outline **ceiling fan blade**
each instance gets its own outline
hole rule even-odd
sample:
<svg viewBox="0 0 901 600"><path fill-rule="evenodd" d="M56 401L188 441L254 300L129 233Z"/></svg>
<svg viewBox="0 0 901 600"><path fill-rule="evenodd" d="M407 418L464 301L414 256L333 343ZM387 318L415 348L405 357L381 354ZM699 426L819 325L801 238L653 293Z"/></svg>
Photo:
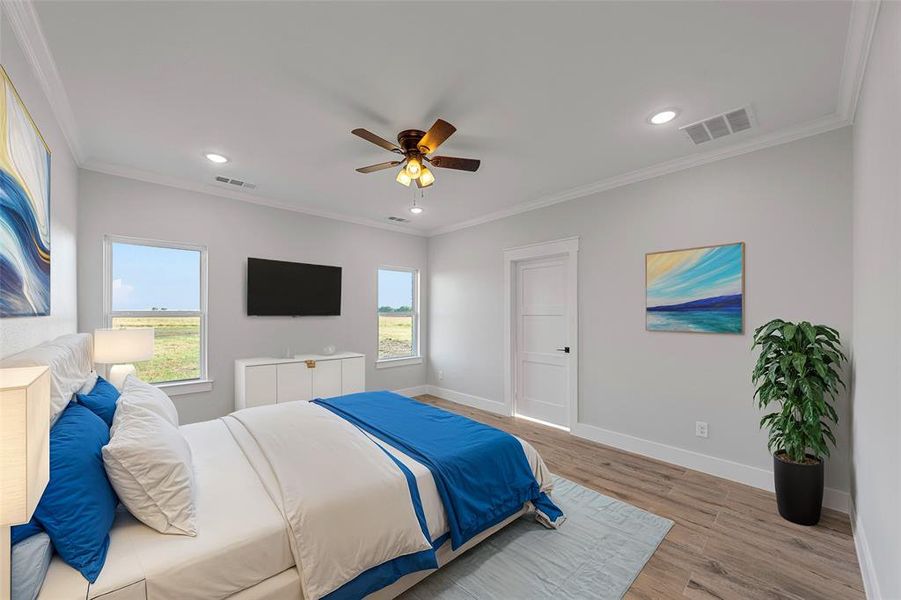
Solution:
<svg viewBox="0 0 901 600"><path fill-rule="evenodd" d="M402 153L402 150L395 144L384 139L377 135L362 128L353 129L351 133L385 149L393 152Z"/></svg>
<svg viewBox="0 0 901 600"><path fill-rule="evenodd" d="M478 170L480 166L480 160L476 159L461 158L442 156L435 156L430 159L430 163L435 167L460 170L474 172Z"/></svg>
<svg viewBox="0 0 901 600"><path fill-rule="evenodd" d="M355 169L357 172L364 173L370 173L390 168L399 165L403 161L389 161Z"/></svg>
<svg viewBox="0 0 901 600"><path fill-rule="evenodd" d="M455 127L442 119L438 119L418 143L418 148L422 153L427 154L434 152L440 145L456 131Z"/></svg>

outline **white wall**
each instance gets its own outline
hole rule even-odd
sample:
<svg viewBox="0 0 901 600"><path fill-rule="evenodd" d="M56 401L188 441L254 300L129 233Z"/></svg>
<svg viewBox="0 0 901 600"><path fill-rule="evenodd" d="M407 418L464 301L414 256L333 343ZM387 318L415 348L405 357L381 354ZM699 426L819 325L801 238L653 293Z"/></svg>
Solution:
<svg viewBox="0 0 901 600"><path fill-rule="evenodd" d="M857 514L856 536L870 596L891 599L901 598L901 437L901 319L898 314L901 303L901 123L896 116L901 100L901 3L885 1L881 6L854 125L853 152L854 186L853 227L854 236L853 253L854 282L853 303L854 333L852 345L854 366L852 452L852 492Z"/></svg>
<svg viewBox="0 0 901 600"><path fill-rule="evenodd" d="M79 330L88 332L102 325L102 238L105 233L207 245L209 267L209 371L215 381L213 392L174 398L183 423L226 415L234 406L234 359L257 356L282 356L289 346L293 353L317 352L330 342L342 350L364 352L367 356L367 389L399 389L425 383L425 365L419 365L376 370L377 333L376 270L381 264L419 268L426 281L427 242L424 238L312 216L164 186L82 170L80 180L79 235ZM247 317L245 309L245 262L248 256L343 266L342 316L338 317Z"/></svg>
<svg viewBox="0 0 901 600"><path fill-rule="evenodd" d="M754 327L776 317L825 323L838 328L848 341L851 334L851 212L850 129L844 129L432 238L429 253L431 309L429 383L493 401L503 401L503 248L577 235L581 238L579 261L580 377L579 421L593 426L771 471L765 433L758 430L759 413L753 403L751 333ZM707 335L645 331L644 253L734 241L746 241L746 330L744 335ZM838 447L827 464L827 487L848 490L848 437L847 398L839 399ZM709 422L709 439L694 436L695 420Z"/></svg>
<svg viewBox="0 0 901 600"><path fill-rule="evenodd" d="M77 319L76 270L76 223L78 171L71 153L44 94L5 16L0 14L0 60L51 150L51 315L46 317L10 318L0 320L0 358L61 335L75 332Z"/></svg>

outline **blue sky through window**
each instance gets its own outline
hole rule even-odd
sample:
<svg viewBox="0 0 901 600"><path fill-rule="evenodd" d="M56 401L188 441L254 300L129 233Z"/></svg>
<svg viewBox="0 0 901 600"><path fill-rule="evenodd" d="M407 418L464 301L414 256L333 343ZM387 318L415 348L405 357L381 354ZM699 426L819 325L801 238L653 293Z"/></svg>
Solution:
<svg viewBox="0 0 901 600"><path fill-rule="evenodd" d="M117 311L130 311L158 309L200 311L200 265L201 253L197 251L120 243L112 243L112 310Z"/></svg>
<svg viewBox="0 0 901 600"><path fill-rule="evenodd" d="M413 307L413 272L403 271L386 270L380 269L378 273L378 307L389 306L395 309L402 306Z"/></svg>

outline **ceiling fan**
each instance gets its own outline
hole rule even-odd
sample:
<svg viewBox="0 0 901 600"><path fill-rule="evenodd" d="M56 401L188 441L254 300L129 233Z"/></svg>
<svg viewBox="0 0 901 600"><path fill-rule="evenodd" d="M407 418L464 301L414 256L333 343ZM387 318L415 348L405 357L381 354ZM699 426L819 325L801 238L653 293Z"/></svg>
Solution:
<svg viewBox="0 0 901 600"><path fill-rule="evenodd" d="M456 127L439 118L427 132L414 129L401 131L397 136L397 145L362 128L354 129L351 133L387 150L402 155L403 159L376 164L356 169L360 173L370 173L402 165L395 180L405 186L409 186L414 179L418 187L423 188L434 184L435 177L425 163L434 167L476 172L480 165L480 160L442 156L429 156L448 138L456 131Z"/></svg>

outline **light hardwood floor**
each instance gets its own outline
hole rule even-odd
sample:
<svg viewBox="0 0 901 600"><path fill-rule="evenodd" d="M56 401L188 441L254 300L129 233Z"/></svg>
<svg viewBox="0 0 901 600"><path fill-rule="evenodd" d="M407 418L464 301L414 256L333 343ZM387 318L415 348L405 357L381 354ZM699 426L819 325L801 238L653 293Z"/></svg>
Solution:
<svg viewBox="0 0 901 600"><path fill-rule="evenodd" d="M817 527L797 526L779 518L772 493L587 441L559 430L511 417L503 417L426 395L417 399L508 431L532 443L555 474L672 520L676 523L625 597L631 600L682 598L833 600L865 598L848 517L826 509Z"/></svg>

